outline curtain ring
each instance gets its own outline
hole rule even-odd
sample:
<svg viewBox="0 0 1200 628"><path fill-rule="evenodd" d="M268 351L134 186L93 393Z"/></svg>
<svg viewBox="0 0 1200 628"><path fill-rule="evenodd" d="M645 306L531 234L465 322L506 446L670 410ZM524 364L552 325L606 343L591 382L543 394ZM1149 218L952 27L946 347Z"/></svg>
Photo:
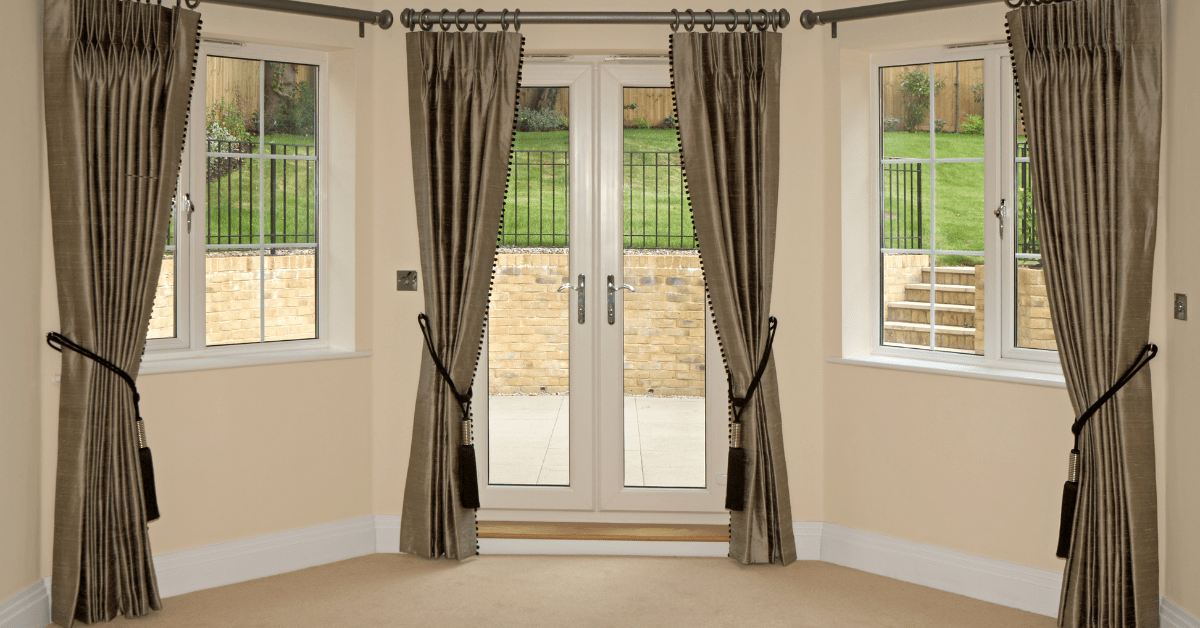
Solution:
<svg viewBox="0 0 1200 628"><path fill-rule="evenodd" d="M689 14L690 20L690 24L683 26L687 32L693 32L696 25L696 17L693 9L688 9L684 11Z"/></svg>
<svg viewBox="0 0 1200 628"><path fill-rule="evenodd" d="M519 20L519 16L521 11L519 8L514 10L514 16L513 21L514 31L519 33L521 26Z"/></svg>
<svg viewBox="0 0 1200 628"><path fill-rule="evenodd" d="M431 14L433 12L429 9L423 9L417 19L416 24L421 28L422 32L426 32L430 31L432 27L432 23L426 24L425 18L427 14Z"/></svg>
<svg viewBox="0 0 1200 628"><path fill-rule="evenodd" d="M465 13L465 9L460 8L456 13L455 16L454 24L458 31L462 32L466 30L470 25L470 23L465 24L461 24L460 21L461 16Z"/></svg>
<svg viewBox="0 0 1200 628"><path fill-rule="evenodd" d="M736 31L738 27L738 12L733 9L729 9L727 12L731 14L733 18L733 21L731 25L725 25L725 28L730 32Z"/></svg>
<svg viewBox="0 0 1200 628"><path fill-rule="evenodd" d="M760 32L767 30L771 23L771 16L765 9L761 9L756 13L763 14L763 19L762 23L756 26Z"/></svg>
<svg viewBox="0 0 1200 628"><path fill-rule="evenodd" d="M1023 0L1015 0L1015 5L1012 0L1004 0L1007 7L1012 8L1019 8L1023 4Z"/></svg>
<svg viewBox="0 0 1200 628"><path fill-rule="evenodd" d="M754 28L753 21L753 14L750 9L746 9L745 13L748 19L747 23L744 28L746 32L750 32Z"/></svg>
<svg viewBox="0 0 1200 628"><path fill-rule="evenodd" d="M447 9L442 9L439 15L438 24L442 31L448 31L451 25L445 22L445 18L450 11Z"/></svg>
<svg viewBox="0 0 1200 628"><path fill-rule="evenodd" d="M481 24L479 21L480 14L484 12L484 9L481 8L476 10L474 14L474 24L477 31L482 31L486 29L486 24Z"/></svg>
<svg viewBox="0 0 1200 628"><path fill-rule="evenodd" d="M504 8L501 12L500 21L500 25L503 31L507 32L509 30L509 26L506 21L506 17L509 12L508 8Z"/></svg>
<svg viewBox="0 0 1200 628"><path fill-rule="evenodd" d="M186 6L190 9L194 9L199 5L201 0L185 0Z"/></svg>
<svg viewBox="0 0 1200 628"><path fill-rule="evenodd" d="M672 9L671 11L675 17L675 21L671 24L671 28L673 32L677 32L680 25L680 17L679 13L677 9Z"/></svg>
<svg viewBox="0 0 1200 628"><path fill-rule="evenodd" d="M715 28L716 24L715 19L715 14L712 9L706 9L705 11L708 15L711 21L707 24L701 24L707 32L712 32Z"/></svg>

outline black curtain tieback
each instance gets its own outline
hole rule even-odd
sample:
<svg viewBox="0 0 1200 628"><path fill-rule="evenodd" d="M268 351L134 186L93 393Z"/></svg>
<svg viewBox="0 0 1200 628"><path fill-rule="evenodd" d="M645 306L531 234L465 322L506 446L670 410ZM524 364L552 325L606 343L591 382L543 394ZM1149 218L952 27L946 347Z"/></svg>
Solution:
<svg viewBox="0 0 1200 628"><path fill-rule="evenodd" d="M758 387L768 365L778 324L777 318L771 315L768 320L768 334L765 348L757 369L743 397L734 397L732 372L727 372L729 400L733 410L733 420L731 424L726 499L725 508L734 511L742 511L745 503L745 483L746 461L745 452L742 446L743 426L741 420L742 414Z"/></svg>
<svg viewBox="0 0 1200 628"><path fill-rule="evenodd" d="M1127 370L1097 401L1090 405L1072 425L1071 429L1074 436L1074 444L1069 457L1068 479L1064 485L1058 542L1056 554L1060 558L1068 558L1070 550L1078 495L1079 447L1079 437L1084 427L1093 415L1157 355L1158 347L1152 342L1144 347L1135 361Z"/></svg>
<svg viewBox="0 0 1200 628"><path fill-rule="evenodd" d="M154 521L161 517L157 501L152 457L147 442L143 420L140 411L140 397L134 380L127 372L108 360L74 342L57 332L49 332L46 337L47 344L53 349L61 353L66 348L92 360L120 377L132 391L135 414L135 423L137 431L139 447L139 461L141 470L143 495L147 521Z"/></svg>
<svg viewBox="0 0 1200 628"><path fill-rule="evenodd" d="M471 438L471 415L472 387L468 388L464 394L459 392L447 368L435 349L429 326L429 319L425 313L420 313L417 318L429 353L441 378L446 382L462 414L460 425L460 442L457 463L460 501L463 508L480 508L476 460Z"/></svg>

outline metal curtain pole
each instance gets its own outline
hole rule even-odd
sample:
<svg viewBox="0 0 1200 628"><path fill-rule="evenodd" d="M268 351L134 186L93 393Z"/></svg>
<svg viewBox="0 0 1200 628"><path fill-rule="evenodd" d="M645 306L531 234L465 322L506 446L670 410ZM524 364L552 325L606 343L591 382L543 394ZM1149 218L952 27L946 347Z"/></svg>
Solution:
<svg viewBox="0 0 1200 628"><path fill-rule="evenodd" d="M807 9L800 15L800 23L806 30L818 25L832 24L832 36L836 37L837 22L906 14L934 10L1004 2L1010 8L1017 8L1023 5L1033 5L1048 4L1063 0L904 0L900 1L816 12Z"/></svg>
<svg viewBox="0 0 1200 628"><path fill-rule="evenodd" d="M511 26L517 29L526 24L589 24L598 25L617 24L650 25L655 24L668 25L677 31L681 26L689 32L699 26L710 32L719 24L731 32L740 26L747 30L776 30L786 27L790 22L790 15L786 9L772 10L716 11L674 10L663 12L576 12L504 10L500 11L433 9L404 9L400 15L400 24L413 30L420 28L427 31L436 26L442 30L465 30L472 26L481 31L488 25L499 25L506 30Z"/></svg>
<svg viewBox="0 0 1200 628"><path fill-rule="evenodd" d="M195 8L202 3L250 8L356 22L360 24L360 37L365 36L364 29L365 24L375 25L385 30L391 27L394 21L393 15L388 9L378 12L291 0L185 0L188 8Z"/></svg>

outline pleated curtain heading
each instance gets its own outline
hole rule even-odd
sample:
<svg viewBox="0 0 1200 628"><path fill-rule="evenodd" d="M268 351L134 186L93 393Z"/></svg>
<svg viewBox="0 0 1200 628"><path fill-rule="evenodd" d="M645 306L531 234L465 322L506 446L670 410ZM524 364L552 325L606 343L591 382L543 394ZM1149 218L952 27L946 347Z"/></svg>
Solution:
<svg viewBox="0 0 1200 628"><path fill-rule="evenodd" d="M1159 153L1162 109L1160 8L1158 0L1076 0L1019 9L1007 15L1021 108L1029 141L1033 185L1049 304L1067 390L1077 417L1096 401L1135 364L1146 358L1158 200ZM1078 432L1078 500L1064 511L1066 561L1058 620L1061 627L1112 626L1154 628L1159 625L1158 541L1157 500L1150 369L1139 370Z"/></svg>
<svg viewBox="0 0 1200 628"><path fill-rule="evenodd" d="M165 247L189 107L200 15L182 8L128 0L45 0L43 49L45 105L52 229L61 335L136 379ZM161 607L150 548L140 468L134 392L120 374L74 350L62 353L53 547L52 620L67 628L76 620L91 623L146 614Z"/></svg>

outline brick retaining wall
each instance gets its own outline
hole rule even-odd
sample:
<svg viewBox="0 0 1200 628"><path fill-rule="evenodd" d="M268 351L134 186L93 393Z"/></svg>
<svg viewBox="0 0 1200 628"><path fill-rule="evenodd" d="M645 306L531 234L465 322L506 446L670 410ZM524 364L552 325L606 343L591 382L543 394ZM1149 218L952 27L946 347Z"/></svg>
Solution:
<svg viewBox="0 0 1200 628"><path fill-rule="evenodd" d="M633 285L638 293L624 293L624 384L626 394L696 396L704 395L704 281L696 253L626 254L624 282ZM555 292L562 283L576 283L570 278L567 253L507 252L502 251L498 256L489 320L489 393L498 394L565 393L569 388L568 342L569 324L575 320L575 297L572 291ZM605 281L593 277L588 284L588 299L606 299Z"/></svg>

